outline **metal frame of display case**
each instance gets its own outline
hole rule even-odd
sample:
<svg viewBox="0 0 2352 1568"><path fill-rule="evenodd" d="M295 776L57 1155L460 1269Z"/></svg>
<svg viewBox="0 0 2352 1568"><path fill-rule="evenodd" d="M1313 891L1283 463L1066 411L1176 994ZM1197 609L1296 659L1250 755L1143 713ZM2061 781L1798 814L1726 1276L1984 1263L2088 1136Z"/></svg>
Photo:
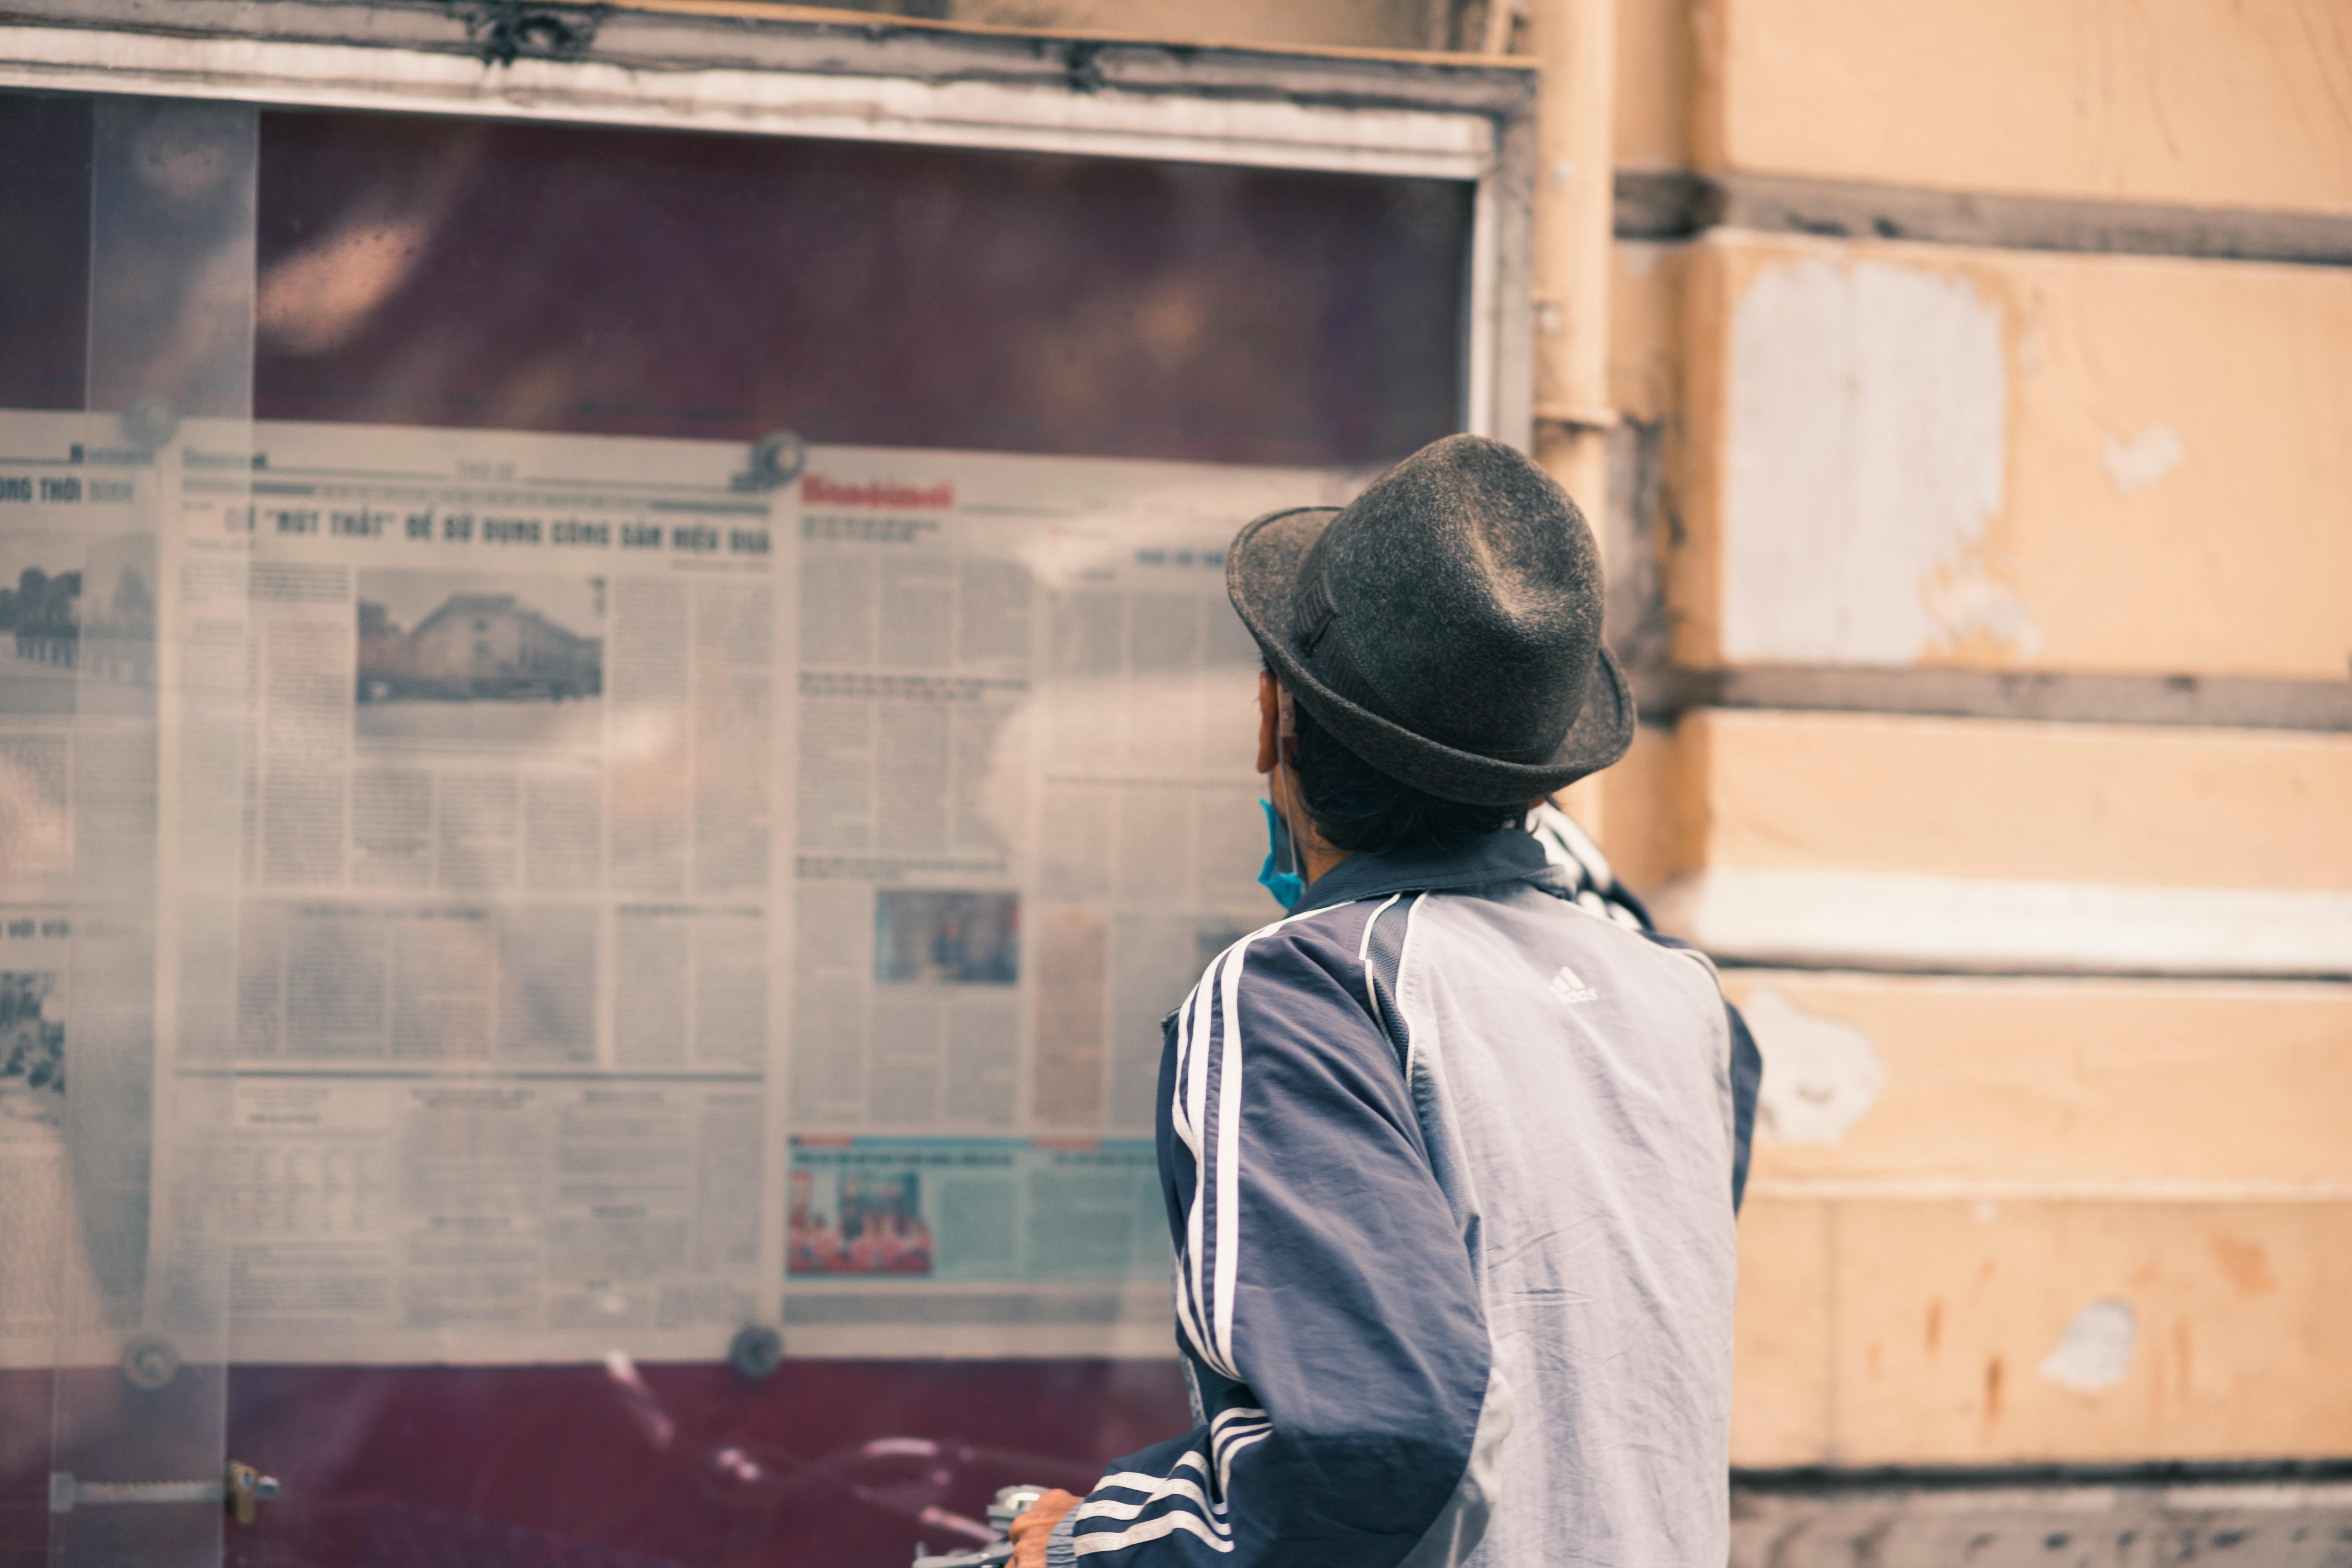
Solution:
<svg viewBox="0 0 2352 1568"><path fill-rule="evenodd" d="M1462 427L1525 447L1532 440L1532 281L1536 77L1527 61L1405 54L1268 51L939 26L717 0L642 0L638 8L530 5L501 0L16 0L0 34L0 89L589 126L615 126L1156 161L1462 182L1474 193L1462 339ZM783 1449L856 1408L887 1425L841 1438L945 1426L1021 1446L1020 1471L992 1480L1026 1479L1034 1455L1130 1446L1182 1406L1175 1378L1124 1382L1094 1362L1059 1367L1041 1394L1034 1362L953 1364L916 1381L855 1362L817 1363L747 1397L759 1369L715 1363L649 1368L664 1401L744 1472L760 1440ZM618 1467L588 1484L626 1494L632 1509L679 1478L657 1454L607 1443L613 1382L601 1366L499 1368L498 1442L481 1474L453 1482L446 1471L446 1431L484 1423L482 1368L262 1366L249 1384L244 1457L270 1465L271 1415L336 1400L383 1412L367 1464L445 1504L454 1486L555 1495L583 1452L562 1439L587 1433ZM148 1540L208 1551L239 1479L222 1480L227 1379L179 1379L186 1414L115 1402L110 1368L84 1369L106 1395L76 1452L104 1453L138 1420L147 1438L137 1453L50 1485L49 1506L73 1505L73 1531L52 1534L53 1562L100 1561L152 1511ZM352 1510L313 1494L313 1529L349 1531ZM959 1447L957 1464L988 1476L996 1448ZM192 1505L177 1510L79 1506L167 1500ZM44 1400L43 1384L19 1381L0 1394ZM884 1437L874 1451L906 1454L904 1438Z"/></svg>
<svg viewBox="0 0 2352 1568"><path fill-rule="evenodd" d="M966 27L709 0L647 0L648 9L399 0L369 5L306 0L30 0L0 36L0 88L892 142L1458 180L1475 184L1461 426L1525 447L1532 433L1531 284L1536 77L1523 60L1371 52L1280 52Z"/></svg>

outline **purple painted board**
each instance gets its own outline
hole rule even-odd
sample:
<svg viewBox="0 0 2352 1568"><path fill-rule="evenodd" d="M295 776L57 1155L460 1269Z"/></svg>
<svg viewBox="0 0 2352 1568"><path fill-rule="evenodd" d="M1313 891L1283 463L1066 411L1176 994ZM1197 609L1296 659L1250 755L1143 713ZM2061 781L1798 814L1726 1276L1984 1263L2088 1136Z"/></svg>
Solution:
<svg viewBox="0 0 2352 1568"><path fill-rule="evenodd" d="M783 426L814 442L1324 466L1391 462L1459 424L1471 187L1451 182L836 142L273 111L261 123L256 417L747 439Z"/></svg>
<svg viewBox="0 0 2352 1568"><path fill-rule="evenodd" d="M0 408L78 410L84 406L90 219L92 110L86 97L0 92Z"/></svg>
<svg viewBox="0 0 2352 1568"><path fill-rule="evenodd" d="M919 1539L942 1550L967 1540L944 1515L977 1521L996 1487L1025 1479L1083 1489L1108 1459L1190 1426L1185 1391L1173 1363L1036 1362L790 1363L765 1383L748 1384L722 1365L646 1365L636 1370L652 1400L635 1399L602 1367L375 1368L238 1367L230 1379L229 1451L282 1479L287 1492L249 1528L232 1528L230 1563L237 1568L439 1568L454 1543L473 1542L478 1568L641 1568L648 1558L706 1568L782 1564L825 1568L903 1568Z"/></svg>
<svg viewBox="0 0 2352 1568"><path fill-rule="evenodd" d="M359 1561L360 1568L684 1568L675 1562L441 1509L392 1503L375 1510Z"/></svg>

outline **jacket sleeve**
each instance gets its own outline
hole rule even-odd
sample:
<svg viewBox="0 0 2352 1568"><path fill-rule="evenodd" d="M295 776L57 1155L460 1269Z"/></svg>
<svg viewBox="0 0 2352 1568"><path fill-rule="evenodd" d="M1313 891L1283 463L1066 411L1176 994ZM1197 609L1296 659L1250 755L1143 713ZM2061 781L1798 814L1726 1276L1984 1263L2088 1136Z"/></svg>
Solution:
<svg viewBox="0 0 2352 1568"><path fill-rule="evenodd" d="M1731 1073L1734 1110L1733 1206L1736 1214L1742 1205L1750 1166L1753 1137L1763 1066L1760 1052L1747 1024L1736 1006L1725 1002L1733 1046Z"/></svg>
<svg viewBox="0 0 2352 1568"><path fill-rule="evenodd" d="M1057 1532L1048 1561L1144 1568L1213 1563L1307 1568L1388 1568L1430 1538L1440 1561L1474 1544L1484 1511L1464 1507L1465 1482L1480 1434L1491 1355L1467 1248L1430 1170L1396 1055L1369 1012L1354 939L1362 923L1330 910L1308 930L1294 921L1238 944L1213 964L1166 1028L1159 1119L1162 1172L1174 1241L1179 1340L1197 1384L1202 1425L1190 1434L1118 1460Z"/></svg>

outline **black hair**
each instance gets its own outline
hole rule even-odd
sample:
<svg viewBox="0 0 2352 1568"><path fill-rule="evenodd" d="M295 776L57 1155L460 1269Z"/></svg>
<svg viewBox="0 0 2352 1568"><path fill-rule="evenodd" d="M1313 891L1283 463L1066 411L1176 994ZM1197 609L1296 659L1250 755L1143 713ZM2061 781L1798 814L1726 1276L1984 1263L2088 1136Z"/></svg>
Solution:
<svg viewBox="0 0 2352 1568"><path fill-rule="evenodd" d="M1450 849L1520 821L1528 805L1487 805L1444 800L1381 773L1348 749L1294 700L1293 716L1297 745L1295 761L1307 811L1323 839L1334 848L1353 852L1379 852L1402 849Z"/></svg>

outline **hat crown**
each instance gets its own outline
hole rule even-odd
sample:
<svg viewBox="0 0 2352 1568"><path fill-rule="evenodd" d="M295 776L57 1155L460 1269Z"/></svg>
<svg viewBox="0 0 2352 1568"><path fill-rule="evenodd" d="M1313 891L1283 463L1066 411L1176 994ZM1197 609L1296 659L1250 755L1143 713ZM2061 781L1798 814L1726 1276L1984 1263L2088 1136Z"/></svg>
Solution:
<svg viewBox="0 0 2352 1568"><path fill-rule="evenodd" d="M1526 456L1498 442L1467 435L1447 437L1422 449L1379 479L1333 519L1299 582L1297 634L1312 665L1364 707L1450 746L1513 763L1550 756L1578 716L1601 642L1602 584L1597 550L1584 519L1564 489Z"/></svg>

